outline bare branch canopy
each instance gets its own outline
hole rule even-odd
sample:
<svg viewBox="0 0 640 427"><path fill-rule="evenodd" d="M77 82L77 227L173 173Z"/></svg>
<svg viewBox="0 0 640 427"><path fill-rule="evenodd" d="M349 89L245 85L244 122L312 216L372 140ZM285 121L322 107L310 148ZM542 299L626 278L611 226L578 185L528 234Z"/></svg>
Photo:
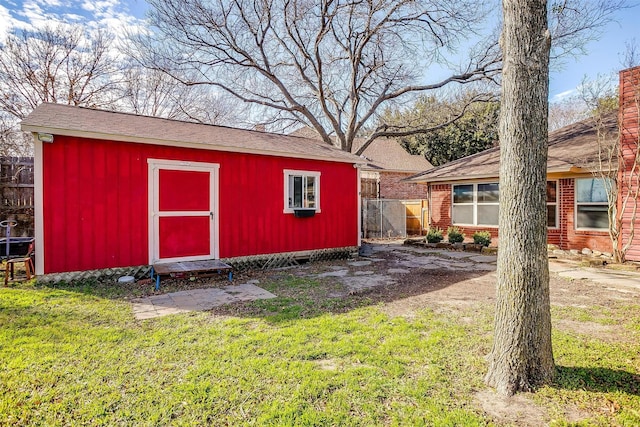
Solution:
<svg viewBox="0 0 640 427"><path fill-rule="evenodd" d="M204 1L152 0L150 18L155 27L153 37L139 40L146 48L145 63L160 69L197 70L198 78L184 83L213 85L247 103L268 108L285 119L298 121L314 128L324 141L350 151L355 137L368 131L370 140L382 136L399 135L403 133L379 129L372 132L365 127L383 104L408 99L411 95L441 88L451 84L475 81L494 77L500 70L500 55L495 42L478 51L460 71L430 83L423 83L425 70L442 60L442 54L470 36L484 17L475 1L463 0L448 1L434 0L421 2L380 0L368 2L327 0L319 2L300 0L277 1L225 0Z"/></svg>
<svg viewBox="0 0 640 427"><path fill-rule="evenodd" d="M409 135L426 131L423 127L398 129L391 126L373 124L380 119L379 111L391 105L399 106L411 104L418 96L460 84L483 82L499 83L503 58L497 40L497 32L490 32L492 4L468 0L374 0L370 1L334 0L150 0L150 33L136 39L141 62L148 67L166 72L188 85L208 85L239 100L252 107L252 114L263 122L298 126L302 124L313 128L323 141L351 152L355 137L364 137L366 142L358 147L361 152L375 138ZM623 4L624 0L610 2L578 0L553 2L550 12L554 57L577 54ZM461 50L470 45L468 56ZM465 112L452 115L453 121Z"/></svg>

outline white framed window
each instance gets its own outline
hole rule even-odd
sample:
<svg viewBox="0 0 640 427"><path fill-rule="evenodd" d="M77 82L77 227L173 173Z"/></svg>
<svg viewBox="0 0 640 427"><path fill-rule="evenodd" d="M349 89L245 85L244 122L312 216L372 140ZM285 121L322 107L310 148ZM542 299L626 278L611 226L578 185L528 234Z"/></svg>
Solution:
<svg viewBox="0 0 640 427"><path fill-rule="evenodd" d="M576 229L596 230L608 230L609 225L607 192L610 187L615 184L609 179L599 178L584 178L575 180L575 213L576 211L575 226Z"/></svg>
<svg viewBox="0 0 640 427"><path fill-rule="evenodd" d="M499 183L477 183L475 184L461 184L452 186L452 223L456 225L467 225L498 226L499 197Z"/></svg>
<svg viewBox="0 0 640 427"><path fill-rule="evenodd" d="M313 210L320 213L320 172L310 171L288 170L284 170L284 213L292 213L297 209Z"/></svg>
<svg viewBox="0 0 640 427"><path fill-rule="evenodd" d="M452 186L452 223L456 225L479 226L487 226L494 227L498 225L499 200L499 183L477 183L475 184L461 184ZM547 223L549 228L558 228L558 185L557 181L547 181Z"/></svg>
<svg viewBox="0 0 640 427"><path fill-rule="evenodd" d="M547 181L547 188L546 192L547 204L547 228L558 228L558 205L559 207L558 198L558 181Z"/></svg>

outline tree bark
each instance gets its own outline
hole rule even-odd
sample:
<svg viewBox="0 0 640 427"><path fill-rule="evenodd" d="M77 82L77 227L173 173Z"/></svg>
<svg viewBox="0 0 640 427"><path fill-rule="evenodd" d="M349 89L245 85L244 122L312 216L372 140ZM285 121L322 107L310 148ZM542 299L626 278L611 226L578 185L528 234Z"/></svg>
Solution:
<svg viewBox="0 0 640 427"><path fill-rule="evenodd" d="M504 57L500 125L500 208L499 219L500 241L497 273L498 277L494 344L489 359L489 369L485 381L502 395L511 395L519 391L529 391L553 379L554 365L552 349L547 249L546 174L548 131L548 91L550 36L547 26L546 0L503 0L503 28L501 43Z"/></svg>

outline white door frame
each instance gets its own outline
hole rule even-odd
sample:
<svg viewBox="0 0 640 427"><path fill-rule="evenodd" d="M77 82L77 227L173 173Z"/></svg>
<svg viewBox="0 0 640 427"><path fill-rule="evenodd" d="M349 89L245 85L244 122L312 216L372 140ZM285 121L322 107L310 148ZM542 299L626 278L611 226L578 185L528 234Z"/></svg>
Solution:
<svg viewBox="0 0 640 427"><path fill-rule="evenodd" d="M219 164L198 162L156 159L148 159L148 190L149 240L149 265L169 262L213 259L219 259L219 222L218 205L219 191L218 187L219 177ZM180 216L206 216L210 216L210 254L205 255L169 258L160 259L159 250L159 217ZM209 203L210 211L175 211L162 213L159 209L159 173L160 169L200 172L210 172L210 186Z"/></svg>

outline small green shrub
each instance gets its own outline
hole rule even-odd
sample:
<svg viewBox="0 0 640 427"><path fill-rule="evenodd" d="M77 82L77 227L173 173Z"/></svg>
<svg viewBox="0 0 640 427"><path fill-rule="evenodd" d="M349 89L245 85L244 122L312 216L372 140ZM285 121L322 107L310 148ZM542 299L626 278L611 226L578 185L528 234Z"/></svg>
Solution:
<svg viewBox="0 0 640 427"><path fill-rule="evenodd" d="M489 231L478 231L473 234L473 239L475 244L480 244L484 246L489 246L491 242L491 235Z"/></svg>
<svg viewBox="0 0 640 427"><path fill-rule="evenodd" d="M448 242L451 243L460 243L464 241L464 235L461 230L457 227L453 226L449 227L448 226L447 232Z"/></svg>
<svg viewBox="0 0 640 427"><path fill-rule="evenodd" d="M426 241L429 243L438 243L442 241L443 239L443 230L439 228L435 227L437 228L430 228L426 236Z"/></svg>

